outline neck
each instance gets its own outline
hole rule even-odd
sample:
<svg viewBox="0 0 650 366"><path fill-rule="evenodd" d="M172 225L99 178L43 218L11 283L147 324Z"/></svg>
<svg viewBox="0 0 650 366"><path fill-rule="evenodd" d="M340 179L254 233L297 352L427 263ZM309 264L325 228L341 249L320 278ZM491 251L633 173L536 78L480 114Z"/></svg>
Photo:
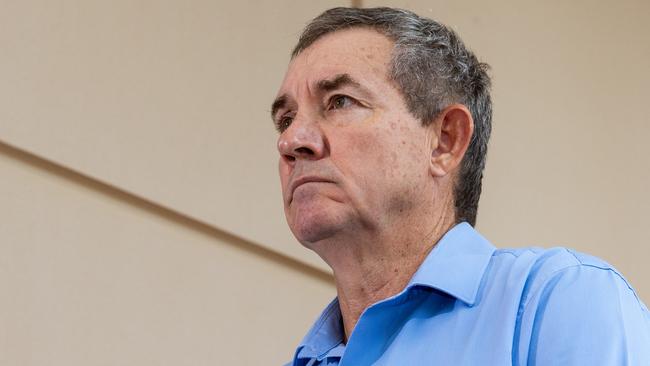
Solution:
<svg viewBox="0 0 650 366"><path fill-rule="evenodd" d="M364 237L356 236L353 240L337 241L335 245L329 247L335 249L335 255L327 261L334 271L340 308L343 320L346 342L363 311L374 303L395 295L403 290L428 254L438 241L453 225L453 215L440 215L437 219L416 223L397 223L391 227L426 228L428 230L412 230L400 232L381 233Z"/></svg>

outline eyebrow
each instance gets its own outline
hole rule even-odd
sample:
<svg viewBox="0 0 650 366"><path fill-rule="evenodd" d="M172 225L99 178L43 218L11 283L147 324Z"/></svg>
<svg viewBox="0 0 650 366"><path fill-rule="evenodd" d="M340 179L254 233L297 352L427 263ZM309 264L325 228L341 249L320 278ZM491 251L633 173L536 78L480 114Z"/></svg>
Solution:
<svg viewBox="0 0 650 366"><path fill-rule="evenodd" d="M345 74L338 74L333 78L329 80L327 79L321 80L316 83L317 90L324 92L329 92L340 88L345 86L349 86L360 87L361 85L356 81L348 74L344 73Z"/></svg>
<svg viewBox="0 0 650 366"><path fill-rule="evenodd" d="M347 73L335 75L333 78L320 80L316 84L316 90L320 93L330 92L341 88L345 86L352 86L365 91L361 84L355 80ZM271 116L274 120L277 112L288 104L289 98L288 94L283 94L276 98L272 104L271 109Z"/></svg>
<svg viewBox="0 0 650 366"><path fill-rule="evenodd" d="M271 118L274 119L276 114L278 110L285 107L288 102L288 96L287 94L283 94L275 99L271 107Z"/></svg>

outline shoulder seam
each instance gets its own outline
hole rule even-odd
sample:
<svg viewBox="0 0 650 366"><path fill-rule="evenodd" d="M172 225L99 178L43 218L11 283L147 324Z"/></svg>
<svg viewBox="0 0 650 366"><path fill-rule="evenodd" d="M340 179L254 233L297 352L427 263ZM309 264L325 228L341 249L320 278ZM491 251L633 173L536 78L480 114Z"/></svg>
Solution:
<svg viewBox="0 0 650 366"><path fill-rule="evenodd" d="M575 257L578 262L583 266L595 268L602 270L606 270L612 272L624 282L628 288L635 296L640 303L642 303L634 289L627 280L622 274L610 265L606 266L598 265L597 264L585 263L579 259L573 251L566 249L570 254Z"/></svg>
<svg viewBox="0 0 650 366"><path fill-rule="evenodd" d="M533 291L532 295L545 288L550 280L562 272L579 267L585 267L597 269L603 271L609 271L615 274L618 278L624 282L627 288L631 291L638 303L641 308L647 310L643 303L634 289L624 277L617 271L611 267L607 267L584 263L578 259L572 251L566 250L568 252L576 259L578 263L557 269L546 276L541 282L538 288ZM533 296L527 296L525 302L521 304L521 310L527 306L529 301Z"/></svg>

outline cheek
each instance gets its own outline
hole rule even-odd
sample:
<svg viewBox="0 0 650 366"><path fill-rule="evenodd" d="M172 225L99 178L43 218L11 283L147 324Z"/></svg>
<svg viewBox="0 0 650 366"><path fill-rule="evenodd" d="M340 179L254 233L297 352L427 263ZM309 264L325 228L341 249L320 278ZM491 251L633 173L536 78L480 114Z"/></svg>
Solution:
<svg viewBox="0 0 650 366"><path fill-rule="evenodd" d="M377 129L363 134L358 138L359 143L349 148L357 148L359 154L369 160L373 160L378 164L385 168L387 174L404 167L406 165L413 165L419 162L425 152L418 145L418 136L414 136L406 129L402 130L398 127L395 129Z"/></svg>
<svg viewBox="0 0 650 366"><path fill-rule="evenodd" d="M393 180L397 177L400 164L399 156L399 152L391 141L389 134L385 131L373 128L367 128L357 131L348 139L343 143L340 139L337 148L342 156L336 163L346 176L350 177L353 183L366 194L376 190L381 190L380 187Z"/></svg>
<svg viewBox="0 0 650 366"><path fill-rule="evenodd" d="M414 134L420 131L412 131L398 127L394 129L373 129L359 134L355 142L346 147L349 152L350 159L354 160L352 170L347 170L351 173L358 176L357 182L364 184L366 190L387 189L393 185L396 189L415 188L419 187L427 177L429 156L422 136Z"/></svg>

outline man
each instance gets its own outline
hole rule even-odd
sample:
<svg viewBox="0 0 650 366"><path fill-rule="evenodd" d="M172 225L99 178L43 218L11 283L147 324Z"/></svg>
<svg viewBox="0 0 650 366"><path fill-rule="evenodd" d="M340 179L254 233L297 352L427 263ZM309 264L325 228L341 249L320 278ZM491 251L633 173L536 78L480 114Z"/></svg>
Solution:
<svg viewBox="0 0 650 366"><path fill-rule="evenodd" d="M286 219L297 240L323 258L333 270L338 295L317 320L296 351L291 365L650 365L650 313L622 276L602 260L561 248L551 249L497 250L474 230L491 121L490 81L486 69L451 30L437 23L403 10L385 8L365 9L336 8L323 13L308 25L301 36L271 112L279 133L280 171Z"/></svg>

